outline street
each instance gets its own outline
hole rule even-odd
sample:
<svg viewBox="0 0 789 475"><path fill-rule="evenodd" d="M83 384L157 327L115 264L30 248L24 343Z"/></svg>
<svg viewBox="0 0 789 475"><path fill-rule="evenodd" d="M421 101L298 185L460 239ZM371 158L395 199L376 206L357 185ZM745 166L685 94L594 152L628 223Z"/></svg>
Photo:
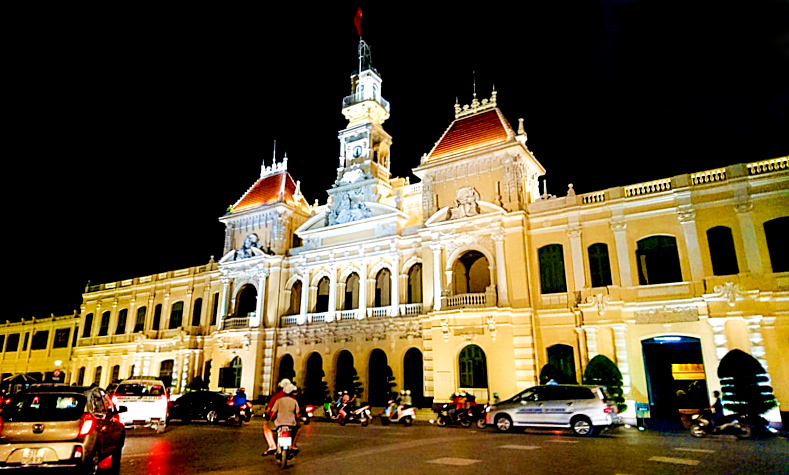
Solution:
<svg viewBox="0 0 789 475"><path fill-rule="evenodd" d="M530 431L501 434L490 428L483 430L433 426L423 423L408 427L396 425L385 427L377 420L369 426L349 425L344 427L326 422L314 422L304 427L298 443L301 453L287 471L293 474L391 474L396 473L467 474L538 474L575 473L611 475L660 474L789 474L789 445L784 437L775 437L765 440L740 441L728 436L694 439L687 433L640 432L634 429L621 428L594 438L581 438L557 431ZM172 424L163 436L147 431L129 431L120 469L122 474L227 474L240 475L279 472L274 458L260 456L265 446L262 420L258 418L238 429L204 423Z"/></svg>

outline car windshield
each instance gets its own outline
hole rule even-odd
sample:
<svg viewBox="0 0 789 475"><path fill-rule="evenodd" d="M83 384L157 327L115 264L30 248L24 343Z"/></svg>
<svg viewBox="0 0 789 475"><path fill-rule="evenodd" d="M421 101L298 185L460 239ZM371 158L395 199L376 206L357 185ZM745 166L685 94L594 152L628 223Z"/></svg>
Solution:
<svg viewBox="0 0 789 475"><path fill-rule="evenodd" d="M4 422L26 422L49 421L70 421L79 419L84 411L86 399L83 395L71 394L23 394L12 396L11 401L3 407L0 418Z"/></svg>
<svg viewBox="0 0 789 475"><path fill-rule="evenodd" d="M163 387L159 385L147 386L141 383L126 383L119 385L115 392L119 396L156 396L165 394Z"/></svg>

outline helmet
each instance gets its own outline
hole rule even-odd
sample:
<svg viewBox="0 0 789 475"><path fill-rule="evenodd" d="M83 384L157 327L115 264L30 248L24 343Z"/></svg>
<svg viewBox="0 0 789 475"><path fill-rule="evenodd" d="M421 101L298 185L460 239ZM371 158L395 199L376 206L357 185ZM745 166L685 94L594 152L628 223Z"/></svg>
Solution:
<svg viewBox="0 0 789 475"><path fill-rule="evenodd" d="M405 393L406 395L410 395L411 393L411 391L410 390L406 390Z"/></svg>
<svg viewBox="0 0 789 475"><path fill-rule="evenodd" d="M281 380L279 384L279 386L284 388L286 385L291 384L292 384L290 380L286 378L282 380Z"/></svg>
<svg viewBox="0 0 789 475"><path fill-rule="evenodd" d="M239 388L240 393L241 392L245 392L245 388L244 387L240 387L242 388Z"/></svg>
<svg viewBox="0 0 789 475"><path fill-rule="evenodd" d="M406 394L405 390L401 390L400 393L401 395L405 395Z"/></svg>

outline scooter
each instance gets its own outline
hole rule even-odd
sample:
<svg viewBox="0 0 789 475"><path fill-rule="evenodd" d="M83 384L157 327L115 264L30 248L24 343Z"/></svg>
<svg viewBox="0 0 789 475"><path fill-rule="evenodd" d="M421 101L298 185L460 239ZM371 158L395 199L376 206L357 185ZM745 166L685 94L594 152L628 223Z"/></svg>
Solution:
<svg viewBox="0 0 789 475"><path fill-rule="evenodd" d="M476 404L469 408L469 415L471 420L475 422L478 429L484 429L487 427L486 418L486 411L487 405L480 404Z"/></svg>
<svg viewBox="0 0 789 475"><path fill-rule="evenodd" d="M309 424L314 415L315 405L306 405L301 407L299 414L299 420L305 425Z"/></svg>
<svg viewBox="0 0 789 475"><path fill-rule="evenodd" d="M450 403L444 404L438 414L438 418L436 420L436 424L443 427L443 426L459 424L461 427L466 428L471 427L474 421L473 420L469 409L464 409L456 410L454 413L450 412L453 404Z"/></svg>
<svg viewBox="0 0 789 475"><path fill-rule="evenodd" d="M243 422L249 422L251 418L251 403L245 403L236 409L227 419L227 424L232 427L240 427Z"/></svg>
<svg viewBox="0 0 789 475"><path fill-rule="evenodd" d="M370 407L368 404L355 409L351 410L346 406L340 409L340 414L337 420L338 420L339 424L344 426L347 422L354 422L358 420L362 426L367 426L372 418Z"/></svg>
<svg viewBox="0 0 789 475"><path fill-rule="evenodd" d="M295 435L296 427L286 426L279 426L277 429L277 449L275 458L283 469L287 468L289 462L295 457L296 453L291 449L292 441L292 435Z"/></svg>
<svg viewBox="0 0 789 475"><path fill-rule="evenodd" d="M386 408L380 416L382 425L387 426L390 422L393 423L402 422L407 426L411 426L415 419L416 415L415 408L411 406L407 407L403 405L397 405L391 398Z"/></svg>
<svg viewBox="0 0 789 475"><path fill-rule="evenodd" d="M691 435L698 438L702 438L708 435L721 435L725 434L734 435L739 439L747 439L751 437L751 426L741 422L738 415L722 417L719 421L717 426L713 424L709 413L693 414L690 429Z"/></svg>

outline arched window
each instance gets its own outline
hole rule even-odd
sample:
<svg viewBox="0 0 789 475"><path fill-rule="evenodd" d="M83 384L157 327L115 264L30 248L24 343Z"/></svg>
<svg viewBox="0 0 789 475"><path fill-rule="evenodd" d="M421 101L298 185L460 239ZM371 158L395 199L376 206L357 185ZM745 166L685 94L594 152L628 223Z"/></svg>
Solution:
<svg viewBox="0 0 789 475"><path fill-rule="evenodd" d="M203 301L202 298L197 298L194 303L193 310L191 326L200 326L201 322L202 306Z"/></svg>
<svg viewBox="0 0 789 475"><path fill-rule="evenodd" d="M162 306L161 304L157 304L154 311L153 321L152 326L152 330L157 331L160 329L161 320Z"/></svg>
<svg viewBox="0 0 789 475"><path fill-rule="evenodd" d="M348 391L349 394L354 394L356 389L356 381L358 378L354 365L354 358L350 351L346 350L342 350L338 355L336 364L335 387L336 392Z"/></svg>
<svg viewBox="0 0 789 475"><path fill-rule="evenodd" d="M295 315L300 314L302 293L302 285L301 281L296 280L291 289L290 298L290 302L289 306L288 315ZM328 301L328 294L327 299Z"/></svg>
<svg viewBox="0 0 789 475"><path fill-rule="evenodd" d="M784 272L789 271L789 246L785 245L789 234L789 217L781 217L763 223L764 229L773 272Z"/></svg>
<svg viewBox="0 0 789 475"><path fill-rule="evenodd" d="M353 272L346 280L345 294L344 299L344 310L358 309L359 299L359 275Z"/></svg>
<svg viewBox="0 0 789 475"><path fill-rule="evenodd" d="M128 309L121 309L118 315L118 319L115 334L117 335L125 333L127 317L128 313Z"/></svg>
<svg viewBox="0 0 789 475"><path fill-rule="evenodd" d="M173 304L171 308L169 324L168 329L176 329L181 327L183 315L183 310L184 306L183 301L178 301Z"/></svg>
<svg viewBox="0 0 789 475"><path fill-rule="evenodd" d="M84 366L79 369L78 373L77 382L76 380L78 386L82 386L84 385L86 369Z"/></svg>
<svg viewBox="0 0 789 475"><path fill-rule="evenodd" d="M238 295L237 300L236 317L246 318L251 313L256 312L258 292L254 285L248 284L243 286Z"/></svg>
<svg viewBox="0 0 789 475"><path fill-rule="evenodd" d="M109 327L111 312L110 311L106 311L102 313L98 335L99 336L107 336Z"/></svg>
<svg viewBox="0 0 789 475"><path fill-rule="evenodd" d="M316 304L315 311L319 313L322 312L327 312L329 308L330 281L328 277L323 277L318 284L318 291L316 299Z"/></svg>
<svg viewBox="0 0 789 475"><path fill-rule="evenodd" d="M101 386L102 367L101 366L97 366L95 370L93 384L100 386Z"/></svg>
<svg viewBox="0 0 789 475"><path fill-rule="evenodd" d="M562 293L567 291L562 245L558 244L549 244L538 249L538 257L540 270L541 290L541 294Z"/></svg>
<svg viewBox="0 0 789 475"><path fill-rule="evenodd" d="M159 379L164 383L165 387L169 387L172 385L173 377L174 360L169 359L161 362L160 364ZM236 385L232 387L237 387Z"/></svg>
<svg viewBox="0 0 789 475"><path fill-rule="evenodd" d="M711 261L714 275L732 275L740 273L739 271L732 233L730 228L723 226L717 226L706 231L709 247Z"/></svg>
<svg viewBox="0 0 789 475"><path fill-rule="evenodd" d="M468 345L460 352L458 360L459 366L459 379L460 387L465 388L487 388L487 379L486 358L483 350L478 345Z"/></svg>
<svg viewBox="0 0 789 475"><path fill-rule="evenodd" d="M597 243L588 247L588 254L592 287L602 287L612 285L612 280L611 276L610 263L607 244L602 243Z"/></svg>
<svg viewBox="0 0 789 475"><path fill-rule="evenodd" d="M110 383L112 383L118 380L119 380L120 372L120 365L115 365L112 367L111 374Z"/></svg>
<svg viewBox="0 0 789 475"><path fill-rule="evenodd" d="M242 361L240 357L235 356L226 367L220 369L219 382L219 386L225 388L239 388L241 384L242 368Z"/></svg>
<svg viewBox="0 0 789 475"><path fill-rule="evenodd" d="M85 316L82 338L86 338L91 336L92 324L93 315L94 314L90 313Z"/></svg>
<svg viewBox="0 0 789 475"><path fill-rule="evenodd" d="M147 309L144 305L137 310L137 312L134 329L133 330L134 333L140 332L144 330L145 320Z"/></svg>
<svg viewBox="0 0 789 475"><path fill-rule="evenodd" d="M681 282L682 278L679 257L675 238L671 236L652 236L637 241L637 255L639 279L640 285L650 285L677 282Z"/></svg>
<svg viewBox="0 0 789 475"><path fill-rule="evenodd" d="M408 275L408 303L422 303L422 264L415 264L410 269Z"/></svg>
<svg viewBox="0 0 789 475"><path fill-rule="evenodd" d="M291 355L286 354L282 357L280 361L278 374L277 379L277 383L283 379L288 379L293 382L296 374L294 368L294 361Z"/></svg>
<svg viewBox="0 0 789 475"><path fill-rule="evenodd" d="M384 268L379 271L376 276L375 298L374 307L385 307L391 305L390 295L391 297L391 274L389 270Z"/></svg>
<svg viewBox="0 0 789 475"><path fill-rule="evenodd" d="M490 276L489 263L486 257L481 253L477 251L468 251L461 256L453 265L453 273L452 277L454 284L454 291L455 295L471 293L484 293L490 285Z"/></svg>

